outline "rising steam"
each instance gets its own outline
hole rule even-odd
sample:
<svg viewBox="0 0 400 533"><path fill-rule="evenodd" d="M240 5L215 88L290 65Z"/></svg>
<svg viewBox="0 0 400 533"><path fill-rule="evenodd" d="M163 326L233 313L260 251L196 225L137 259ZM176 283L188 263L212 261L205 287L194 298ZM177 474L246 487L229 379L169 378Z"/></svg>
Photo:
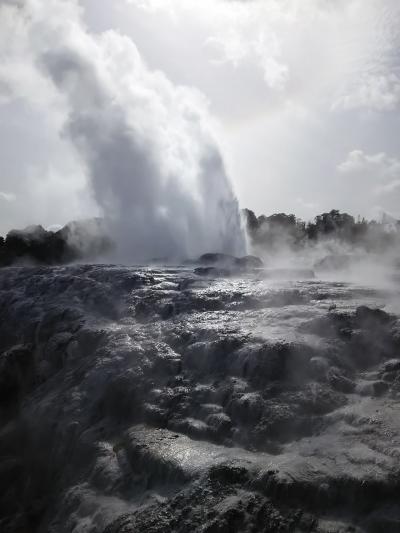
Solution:
<svg viewBox="0 0 400 533"><path fill-rule="evenodd" d="M50 81L62 99L66 113L62 125L62 133L80 155L93 189L94 196L109 223L110 230L118 246L118 259L126 261L149 259L155 257L179 258L197 255L210 250L240 254L244 252L245 244L236 197L225 171L222 158L211 131L206 102L194 89L174 86L162 73L149 71L132 40L112 30L97 36L90 34L84 26L81 11L76 0L27 0L0 8L19 24L36 69L44 80Z"/></svg>

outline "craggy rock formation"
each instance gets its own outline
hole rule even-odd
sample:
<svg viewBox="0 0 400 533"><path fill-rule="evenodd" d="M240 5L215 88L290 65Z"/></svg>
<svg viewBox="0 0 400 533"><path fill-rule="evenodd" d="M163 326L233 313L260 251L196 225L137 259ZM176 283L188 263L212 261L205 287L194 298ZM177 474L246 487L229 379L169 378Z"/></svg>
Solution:
<svg viewBox="0 0 400 533"><path fill-rule="evenodd" d="M195 274L203 276L209 276L224 277L241 274L245 272L255 271L255 270L263 267L263 261L258 257L250 255L238 258L227 254L219 253L205 253L195 262L198 264L207 266L201 266L195 269Z"/></svg>
<svg viewBox="0 0 400 533"><path fill-rule="evenodd" d="M255 532L399 532L400 522L399 490L400 486L400 324L398 317L378 308L386 303L386 294L342 284L316 281L266 282L262 276L248 275L233 279L202 279L193 274L192 269L138 269L99 265L97 266L5 268L0 271L0 532L5 533L74 533Z"/></svg>
<svg viewBox="0 0 400 533"><path fill-rule="evenodd" d="M6 239L0 237L0 266L9 266L15 264L28 264L51 265L62 264L83 259L92 260L110 251L113 245L105 229L103 221L99 219L76 221L71 222L58 231L47 231L41 226L30 226L22 230L12 230L7 234Z"/></svg>

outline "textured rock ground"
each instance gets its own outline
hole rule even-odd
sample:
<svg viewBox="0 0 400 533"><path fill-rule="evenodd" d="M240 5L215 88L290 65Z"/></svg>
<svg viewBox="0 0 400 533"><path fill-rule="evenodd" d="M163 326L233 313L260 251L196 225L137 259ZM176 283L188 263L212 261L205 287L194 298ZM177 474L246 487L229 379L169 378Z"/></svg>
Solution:
<svg viewBox="0 0 400 533"><path fill-rule="evenodd" d="M5 533L26 532L48 533L219 532L400 532L400 426L400 324L396 312L398 293L315 279L282 280L266 279L262 272L230 279L197 276L190 268L140 269L102 265L44 268L8 268L0 271L0 530Z"/></svg>

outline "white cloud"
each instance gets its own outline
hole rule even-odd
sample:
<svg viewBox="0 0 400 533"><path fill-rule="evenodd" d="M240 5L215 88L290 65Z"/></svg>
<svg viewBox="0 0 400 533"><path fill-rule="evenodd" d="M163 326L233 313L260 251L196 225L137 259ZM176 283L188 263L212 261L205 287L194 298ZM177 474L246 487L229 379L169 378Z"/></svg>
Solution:
<svg viewBox="0 0 400 533"><path fill-rule="evenodd" d="M16 200L16 195L13 193L0 191L0 201L13 202Z"/></svg>
<svg viewBox="0 0 400 533"><path fill-rule="evenodd" d="M376 190L378 194L390 194L400 189L400 179L396 179L387 183L377 187Z"/></svg>
<svg viewBox="0 0 400 533"><path fill-rule="evenodd" d="M345 161L338 165L337 169L341 174L349 176L349 178L355 177L359 177L365 180L365 187L371 187L372 192L377 195L391 194L400 189L400 160L389 156L383 152L368 155L361 150L354 150L348 154Z"/></svg>
<svg viewBox="0 0 400 533"><path fill-rule="evenodd" d="M267 29L261 27L256 34L249 39L249 29L248 25L254 25L255 20L251 19L244 25L242 19L238 18L227 31L217 36L213 36L208 39L206 43L209 48L215 50L216 56L212 61L216 65L225 63L230 63L236 68L246 63L253 62L257 67L261 69L265 83L270 89L280 91L284 90L289 80L289 66L283 62L281 55L280 44L276 34L267 32Z"/></svg>
<svg viewBox="0 0 400 533"><path fill-rule="evenodd" d="M174 7L178 3L173 0L125 0L127 4L132 4L143 10L151 12L157 11L161 9L170 12L172 15L174 12Z"/></svg>
<svg viewBox="0 0 400 533"><path fill-rule="evenodd" d="M395 73L387 73L385 74L367 75L358 80L353 87L349 87L349 92L341 96L338 101L333 104L333 109L342 108L346 110L357 109L367 109L375 111L391 111L400 107L400 79Z"/></svg>
<svg viewBox="0 0 400 533"><path fill-rule="evenodd" d="M363 0L338 0L334 2L317 0L287 0L280 2L273 0L234 1L218 0L124 0L129 4L141 10L155 14L159 12L171 15L176 28L196 20L196 25L203 28L205 38L204 42L211 53L210 61L215 65L231 64L235 69L253 67L257 69L269 89L279 92L288 92L282 98L293 97L293 91L300 92L301 97L315 103L317 99L332 110L368 109L384 111L398 108L400 101L400 81L395 72L399 64L398 51L400 40L397 28L400 18L400 6L397 0L372 0L367 3Z"/></svg>
<svg viewBox="0 0 400 533"><path fill-rule="evenodd" d="M352 150L347 156L346 160L341 163L337 167L340 173L347 174L364 172L373 173L379 178L392 177L400 174L400 160L389 156L386 153L382 152L374 154L367 154L360 150Z"/></svg>
<svg viewBox="0 0 400 533"><path fill-rule="evenodd" d="M396 179L385 184L379 185L375 188L373 190L374 194L378 196L382 196L386 195L388 196L392 196L399 191L400 191L400 180ZM398 195L396 194L395 198L398 198Z"/></svg>

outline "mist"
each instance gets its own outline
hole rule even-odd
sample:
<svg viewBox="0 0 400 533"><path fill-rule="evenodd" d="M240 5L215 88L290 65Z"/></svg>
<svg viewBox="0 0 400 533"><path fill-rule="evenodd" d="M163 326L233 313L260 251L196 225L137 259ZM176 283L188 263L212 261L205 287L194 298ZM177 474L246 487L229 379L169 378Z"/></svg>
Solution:
<svg viewBox="0 0 400 533"><path fill-rule="evenodd" d="M113 260L122 262L145 261L154 258L179 259L197 256L208 251L218 251L239 255L244 253L246 245L237 200L215 137L206 99L194 89L172 84L163 73L149 70L132 40L113 30L97 35L90 34L82 21L82 12L77 1L28 1L10 5L1 6L5 26L16 26L21 41L9 51L18 60L28 49L35 73L44 84L50 84L62 110L58 132L75 150L91 186L94 199L103 214L110 234L116 245Z"/></svg>
<svg viewBox="0 0 400 533"><path fill-rule="evenodd" d="M293 214L277 213L269 216L261 215L257 217L253 211L246 209L243 212L249 237L249 247L252 252L262 258L266 267L276 269L312 269L319 279L357 284L388 290L393 289L396 300L396 309L399 309L397 291L400 262L400 222L386 214L378 221L359 217L355 219L352 215L335 210L317 215L313 221L305 222Z"/></svg>

